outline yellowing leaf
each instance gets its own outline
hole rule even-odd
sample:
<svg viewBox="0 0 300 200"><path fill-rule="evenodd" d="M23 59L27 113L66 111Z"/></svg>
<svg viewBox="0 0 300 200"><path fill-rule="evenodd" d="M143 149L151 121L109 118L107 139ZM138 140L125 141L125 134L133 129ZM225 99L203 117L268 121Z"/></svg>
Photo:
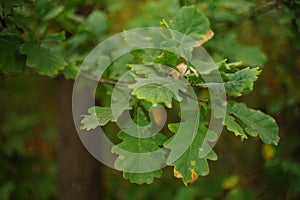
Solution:
<svg viewBox="0 0 300 200"><path fill-rule="evenodd" d="M203 39L198 41L197 42L195 46L196 47L202 46L203 44L209 40L214 36L214 32L211 30L209 30L206 34L202 35Z"/></svg>
<svg viewBox="0 0 300 200"><path fill-rule="evenodd" d="M194 169L191 169L192 176L192 180L189 182L187 183L191 184L195 182L198 178L198 174L196 173ZM183 178L183 175L179 173L176 169L175 167L174 169L174 177L179 178Z"/></svg>
<svg viewBox="0 0 300 200"><path fill-rule="evenodd" d="M112 114L111 109L108 107L102 107L96 106L88 109L88 111L89 115L83 115L84 119L83 117L82 122L81 120L82 126L79 128L89 130L94 129L98 126L103 126L109 122L110 121L115 121Z"/></svg>

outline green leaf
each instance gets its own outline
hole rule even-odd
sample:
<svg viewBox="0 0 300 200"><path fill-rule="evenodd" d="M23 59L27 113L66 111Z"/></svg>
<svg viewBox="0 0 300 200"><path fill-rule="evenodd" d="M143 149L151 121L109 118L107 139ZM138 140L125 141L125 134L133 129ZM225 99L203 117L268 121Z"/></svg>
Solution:
<svg viewBox="0 0 300 200"><path fill-rule="evenodd" d="M232 65L223 66L229 68L225 69L222 66L223 70L223 71L213 70L208 74L205 76L206 80L214 80L214 76L217 76L219 73L224 81L220 83L212 82L204 82L201 77L189 76L188 79L190 81L198 86L206 88L210 86L216 86L224 84L226 91L227 95L233 96L236 97L241 96L243 91L251 91L253 88L253 83L257 80L258 76L261 72L258 67L256 68L249 68L249 67L239 70L235 68L233 63L230 64ZM224 73L224 71L236 71L235 73Z"/></svg>
<svg viewBox="0 0 300 200"><path fill-rule="evenodd" d="M156 171L144 173L132 173L124 172L123 175L124 178L129 180L131 183L135 183L141 185L146 183L147 184L151 184L153 182L154 178L160 178L162 175L162 170L156 170Z"/></svg>
<svg viewBox="0 0 300 200"><path fill-rule="evenodd" d="M128 67L132 70L138 75L142 75L149 78L151 77L155 78L165 76L165 74L171 73L173 70L172 68L164 65L156 64L127 64L127 68Z"/></svg>
<svg viewBox="0 0 300 200"><path fill-rule="evenodd" d="M48 49L41 46L39 42L36 40L29 40L29 41L23 44L20 48L20 52L23 54L27 55L27 60L26 62L29 67L36 69L37 72L41 75L53 76L57 75L59 71L64 69L64 68L67 64L62 57L53 53Z"/></svg>
<svg viewBox="0 0 300 200"><path fill-rule="evenodd" d="M149 63L153 63L153 62L157 56L158 57L161 53L161 50L156 49L152 49L148 48L150 49L139 49L131 51L131 55L133 55L135 59L135 60L139 60L141 64L142 63L146 63L145 64Z"/></svg>
<svg viewBox="0 0 300 200"><path fill-rule="evenodd" d="M235 62L227 63L227 60L229 59L225 59L221 61L222 62L217 63L217 65L220 71L227 73L233 73L238 71L239 70L238 67L241 66L242 62Z"/></svg>
<svg viewBox="0 0 300 200"><path fill-rule="evenodd" d="M208 165L207 160L216 160L217 156L210 146L208 142L214 142L217 138L217 134L214 132L206 128L207 122L205 114L205 108L203 107L197 109L190 103L188 98L184 98L183 101L184 101L181 105L181 122L167 125L171 131L176 134L163 145L170 150L170 152L167 160L167 164L174 166L174 176L178 178L182 178L185 185L192 183L197 179L199 175L204 176L209 173L209 169Z"/></svg>
<svg viewBox="0 0 300 200"><path fill-rule="evenodd" d="M139 49L141 47L149 47L158 46L162 40L162 36L161 38L158 34L157 36L157 32L150 27L149 28L145 27L140 31L135 32L123 31L122 36L127 44L136 48L137 49Z"/></svg>
<svg viewBox="0 0 300 200"><path fill-rule="evenodd" d="M77 76L79 68L78 70L78 67L75 62L70 62L72 61L68 62L68 65L61 71L63 75L64 75L66 79L70 79L75 80Z"/></svg>
<svg viewBox="0 0 300 200"><path fill-rule="evenodd" d="M129 135L122 131L118 134L118 138L122 139L122 142L115 146L119 147L117 148L113 147L112 151L115 153L120 149L125 150L129 152L140 153L146 153L154 151L160 148L159 146L163 144L166 140L166 137L162 134L159 133L151 137L146 138L136 137ZM144 119L138 119L138 123L140 123L140 120L144 121ZM143 112L138 108L140 111L138 112ZM139 134L143 134L141 131Z"/></svg>
<svg viewBox="0 0 300 200"><path fill-rule="evenodd" d="M156 67L152 65L138 64L127 64L127 68L128 67L132 70L138 75L145 75L147 77L151 76L155 76L159 75L156 73L158 73L155 68Z"/></svg>
<svg viewBox="0 0 300 200"><path fill-rule="evenodd" d="M241 44L238 42L236 34L232 32L228 33L224 37L217 40L213 40L209 45L213 45L212 46L220 51L222 56L230 57L228 58L231 60L240 60L242 61L244 65L256 66L258 65L262 66L267 60L267 58L260 48L256 46L245 45Z"/></svg>
<svg viewBox="0 0 300 200"><path fill-rule="evenodd" d="M112 152L118 154L118 157L115 162L114 165L116 169L123 171L124 175L123 174L124 178L129 179L133 183L142 184L146 183L149 184L153 182L154 178L159 178L162 174L161 166L165 160L166 152L159 147L166 141L166 137L162 134L159 133L154 136L147 138L140 138L131 136L123 132L119 132L118 137L123 141L112 148Z"/></svg>
<svg viewBox="0 0 300 200"><path fill-rule="evenodd" d="M82 73L86 74L84 75L90 77L94 79L98 79L100 77L97 77L98 74L102 74L104 72L105 66L108 66L111 62L110 58L106 55L102 54L95 58L91 63L84 65L83 64L80 68L81 73Z"/></svg>
<svg viewBox="0 0 300 200"><path fill-rule="evenodd" d="M82 124L83 125L79 128L89 130L94 129L98 126L102 126L106 125L109 121L115 121L115 119L113 117L111 110L111 108L107 107L100 107L96 106L88 109L88 111L89 115L81 115L84 117L81 122Z"/></svg>
<svg viewBox="0 0 300 200"><path fill-rule="evenodd" d="M161 23L161 28L164 39L161 43L161 47L162 47L166 50L170 51L179 55L187 60L192 59L192 53L193 47L196 47L200 46L210 39L214 34L210 28L209 20L194 6L190 6L188 7L182 7L177 14L174 19L170 21L170 26L164 19ZM170 57L169 58L165 56L164 60L168 59L168 65L171 60L171 64L175 62L174 58ZM174 29L176 31L170 31Z"/></svg>
<svg viewBox="0 0 300 200"><path fill-rule="evenodd" d="M103 12L96 10L89 15L85 23L83 24L87 29L88 30L93 33L97 36L100 36L107 30L108 26L107 21L107 17Z"/></svg>
<svg viewBox="0 0 300 200"><path fill-rule="evenodd" d="M18 73L23 71L25 67L25 61L26 57L19 52L19 48L24 41L18 36L10 34L1 34L0 37L0 72L5 74L14 73Z"/></svg>
<svg viewBox="0 0 300 200"><path fill-rule="evenodd" d="M224 123L225 127L226 125L227 130L232 131L236 136L240 136L242 140L245 139L247 139L247 136L243 129L235 120L235 118L229 115L226 115Z"/></svg>
<svg viewBox="0 0 300 200"><path fill-rule="evenodd" d="M278 127L275 121L271 116L267 115L260 111L247 108L245 104L241 103L231 102L229 102L228 107L228 114L232 114L233 115L241 121L245 126L245 132L251 136L255 137L255 136L259 135L259 136L264 143L277 145L279 141L278 131L279 131Z"/></svg>
<svg viewBox="0 0 300 200"><path fill-rule="evenodd" d="M174 166L174 177L181 178L186 186L189 183L193 183L197 179L199 175L204 176L209 173L209 168L208 164L207 159L216 160L217 156L214 151L213 152L209 146L209 153L204 157L200 157L201 151L205 151L206 145L207 140L212 140L216 139L216 135L212 131L208 131L204 126L199 126L196 134L192 142L189 147L174 163L170 164ZM193 125L189 119L181 123L171 124L168 126L171 131L176 133L179 127L180 126L184 126L186 131L192 131L191 128L194 128L194 123Z"/></svg>
<svg viewBox="0 0 300 200"><path fill-rule="evenodd" d="M56 17L64 11L65 7L61 5L57 6L56 6L51 9L47 12L43 18L44 21L48 21Z"/></svg>
<svg viewBox="0 0 300 200"><path fill-rule="evenodd" d="M194 40L199 41L203 40L206 37L210 34L211 34L210 24L207 18L202 14L200 10L196 9L198 8L194 6L189 6L187 7L182 7L178 13L177 14L173 21L171 21L170 28L174 30L176 30L193 38Z"/></svg>
<svg viewBox="0 0 300 200"><path fill-rule="evenodd" d="M139 100L140 99L150 102L154 105L160 104L161 103L165 105L169 108L171 108L173 99L181 100L181 98L179 95L179 91L185 91L185 89L186 83L182 81L173 79L174 78L168 77L156 77L151 78L137 78L135 84L128 86L133 90L132 94L136 96Z"/></svg>
<svg viewBox="0 0 300 200"><path fill-rule="evenodd" d="M133 136L121 131L117 136L123 141L117 145L113 146L112 152L118 154L118 158L116 160L114 164L116 169L124 171L124 178L129 179L133 183L141 184L145 183L149 184L153 182L154 178L159 178L162 174L161 166L165 161L166 152L161 148L162 144L166 141L166 137L162 134L158 133L146 138L142 138L143 133L144 135L143 127L149 123L149 119L145 115L144 111L141 107L137 107L135 111L134 117L134 121L137 123L132 126L138 125L138 128L131 127L125 130L137 130L137 135Z"/></svg>
<svg viewBox="0 0 300 200"><path fill-rule="evenodd" d="M159 63L165 65L175 68L178 63L178 56L175 54L171 52L165 51L163 51L159 56L154 59L155 64L156 63Z"/></svg>
<svg viewBox="0 0 300 200"><path fill-rule="evenodd" d="M225 82L226 93L231 96L236 96L234 97L241 96L243 91L251 91L253 88L253 83L257 80L257 76L259 75L261 71L260 72L259 68L250 68L248 67L241 70L240 70L233 74L226 74L226 75L229 79L229 81Z"/></svg>
<svg viewBox="0 0 300 200"><path fill-rule="evenodd" d="M62 32L57 33L43 36L41 39L43 44L54 44L52 43L56 44L60 44L66 39L65 32L66 31L62 31Z"/></svg>

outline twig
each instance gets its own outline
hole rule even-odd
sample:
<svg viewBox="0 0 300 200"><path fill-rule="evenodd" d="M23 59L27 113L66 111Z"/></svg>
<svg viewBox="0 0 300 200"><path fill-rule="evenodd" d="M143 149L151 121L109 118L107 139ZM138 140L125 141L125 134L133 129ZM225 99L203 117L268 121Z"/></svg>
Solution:
<svg viewBox="0 0 300 200"><path fill-rule="evenodd" d="M131 83L122 82L118 82L108 79L104 79L102 78L98 81L101 83L113 85L119 86L128 87L129 83L130 85Z"/></svg>
<svg viewBox="0 0 300 200"><path fill-rule="evenodd" d="M80 74L80 76L81 76L88 79L89 80L90 80L106 84L115 85L117 86L128 87L128 85L133 84L133 82L123 82L117 81L119 82L110 79L106 79L102 78L98 80L98 79L88 76L84 74ZM185 96L190 98L200 103L209 103L209 101L204 99L200 99L193 96L184 92L181 90L178 91Z"/></svg>
<svg viewBox="0 0 300 200"><path fill-rule="evenodd" d="M269 3L262 7L255 10L254 10L246 15L242 16L240 20L239 21L239 22L249 19L251 19L264 14L276 8L278 8L278 7L280 3L280 1L274 1L276 2Z"/></svg>
<svg viewBox="0 0 300 200"><path fill-rule="evenodd" d="M18 76L23 75L21 73L11 74L4 74L0 73L0 78L9 78Z"/></svg>
<svg viewBox="0 0 300 200"><path fill-rule="evenodd" d="M98 79L95 78L82 73L79 75L81 76L89 80L90 80L106 84L117 86L128 87L128 85L133 84L132 82L126 82L116 81L109 79L102 78Z"/></svg>
<svg viewBox="0 0 300 200"><path fill-rule="evenodd" d="M241 15L239 19L237 20L238 24L242 24L241 23L250 19L252 19L261 15L265 14L270 11L279 7L284 1L278 0L276 0L273 2L268 3L260 8L252 10L252 11L247 14ZM236 23L223 21L215 21L215 23L221 23L219 26L219 28L222 28L222 26L229 27L229 28L235 25L236 25Z"/></svg>
<svg viewBox="0 0 300 200"><path fill-rule="evenodd" d="M200 99L193 96L184 92L181 90L178 91L185 96L190 98L200 103L209 103L209 101L205 99Z"/></svg>

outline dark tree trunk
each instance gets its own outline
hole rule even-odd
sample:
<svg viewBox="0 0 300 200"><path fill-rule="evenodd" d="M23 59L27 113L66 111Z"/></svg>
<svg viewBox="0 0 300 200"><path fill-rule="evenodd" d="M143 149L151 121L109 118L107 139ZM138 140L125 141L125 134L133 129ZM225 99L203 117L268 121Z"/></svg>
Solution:
<svg viewBox="0 0 300 200"><path fill-rule="evenodd" d="M72 113L72 93L73 81L68 81L61 77L59 80L58 114L59 112L58 120L59 120L58 124L59 134L58 138L59 142L58 153L58 162L59 184L59 200L82 200L86 199L91 200L102 199L103 195L103 188L101 184L101 174L100 170L101 164L89 154L81 142L75 128Z"/></svg>

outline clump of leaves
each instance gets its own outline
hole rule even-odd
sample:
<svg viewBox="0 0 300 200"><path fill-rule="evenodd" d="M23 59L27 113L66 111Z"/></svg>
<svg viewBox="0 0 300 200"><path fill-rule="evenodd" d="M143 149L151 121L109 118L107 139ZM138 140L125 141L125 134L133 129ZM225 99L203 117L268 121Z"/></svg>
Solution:
<svg viewBox="0 0 300 200"><path fill-rule="evenodd" d="M112 148L112 152L119 156L115 161L115 168L124 171L124 178L128 179L133 183L141 184L145 183L149 184L153 182L154 178L159 178L162 174L161 166L174 166L174 176L182 179L185 185L192 183L200 176L206 176L209 172L208 160L217 160L217 155L209 145L218 139L218 134L208 127L210 118L220 119L225 127L243 140L250 136L254 137L258 136L264 143L277 145L279 141L278 126L272 117L260 111L248 108L245 104L234 101L222 101L217 105L211 104L208 88L218 89L223 84L227 96L238 97L251 90L261 71L259 67L243 67L240 62L228 63L226 59L216 64L216 70L200 63L198 67L185 59L193 56L193 52L213 36L213 32L207 19L195 6L188 7L182 7L173 20L167 22L163 20L161 24L162 33L166 39L161 44L164 48L157 51L147 50L136 50L131 52L131 59L123 67L130 72L131 78L127 85L123 83L121 90L129 91L131 97L129 106L118 109L118 115L113 115L112 109L109 105L101 107L97 106L89 109L89 114L83 116L81 129L91 130L99 126L104 126L110 121L123 124L121 130L118 134L118 138L123 140ZM161 133L157 127L161 126L160 121L154 119L160 116L151 111L158 105L171 109L180 106L179 121L167 124L168 129L174 134ZM173 35L170 30L178 31L192 38L196 43L179 43L187 45L183 48L178 47L178 41L184 39ZM122 114L129 111L135 123L127 123L123 121ZM214 74L219 74L222 79L222 83L214 81ZM132 42L131 38L126 38L126 31L123 35L126 42ZM223 117L219 111L223 109L228 110ZM196 96L190 95L189 85L192 89ZM117 76L111 76L107 78L117 81ZM123 101L120 99L112 99L112 101ZM208 78L204 80L203 75ZM142 169L152 169L147 171Z"/></svg>

